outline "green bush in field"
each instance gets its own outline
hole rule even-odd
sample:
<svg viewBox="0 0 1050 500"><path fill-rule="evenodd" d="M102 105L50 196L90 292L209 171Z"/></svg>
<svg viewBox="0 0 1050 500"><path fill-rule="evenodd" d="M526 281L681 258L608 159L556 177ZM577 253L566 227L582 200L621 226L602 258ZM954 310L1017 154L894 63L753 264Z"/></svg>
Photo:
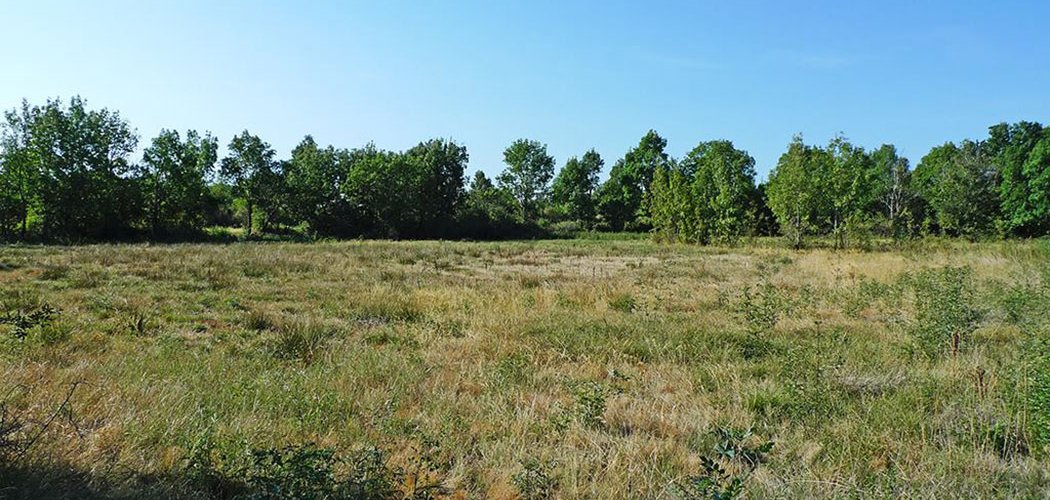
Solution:
<svg viewBox="0 0 1050 500"><path fill-rule="evenodd" d="M399 487L404 477L403 470L389 466L382 451L373 447L362 449L343 457L332 449L319 447L311 443L280 448L252 448L241 452L215 451L209 442L193 451L188 470L191 481L197 488L203 488L209 492L209 496L246 499L314 499L347 498L375 500L401 498L428 498L426 487L418 488L407 496Z"/></svg>
<svg viewBox="0 0 1050 500"><path fill-rule="evenodd" d="M1045 454L1050 453L1050 334L1037 335L1030 339L1024 350L1024 364L1022 376L1017 385L1021 393L1023 406L1026 414L1025 419L1029 441L1035 451Z"/></svg>
<svg viewBox="0 0 1050 500"><path fill-rule="evenodd" d="M552 474L553 464L530 458L522 461L522 469L512 477L512 482L518 490L522 500L540 500L554 498L554 492L557 487L557 479Z"/></svg>
<svg viewBox="0 0 1050 500"><path fill-rule="evenodd" d="M936 357L946 352L950 352L954 355L967 346L983 315L977 304L974 294L973 270L968 267L945 267L938 269L928 269L909 279L915 294L915 320L910 332L915 336L924 352L931 357Z"/></svg>

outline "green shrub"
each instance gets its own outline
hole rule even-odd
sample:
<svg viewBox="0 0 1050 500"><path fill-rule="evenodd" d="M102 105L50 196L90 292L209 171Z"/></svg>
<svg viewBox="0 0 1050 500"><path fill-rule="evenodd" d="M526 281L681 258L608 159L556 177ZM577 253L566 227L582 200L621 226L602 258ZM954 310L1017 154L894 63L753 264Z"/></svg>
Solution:
<svg viewBox="0 0 1050 500"><path fill-rule="evenodd" d="M790 306L789 302L783 293L774 285L768 281L753 289L749 287L744 289L734 311L743 318L746 324L747 332L753 334L760 334L772 330L779 318Z"/></svg>
<svg viewBox="0 0 1050 500"><path fill-rule="evenodd" d="M59 314L58 310L45 301L37 304L27 304L12 310L7 311L0 319L0 325L7 325L11 336L20 341L24 341L32 332L45 330Z"/></svg>
<svg viewBox="0 0 1050 500"><path fill-rule="evenodd" d="M916 316L911 331L928 357L935 357L947 351L954 355L969 344L970 337L977 328L983 314L977 307L973 291L974 285L972 268L964 267L946 267L926 270L911 278L911 284L915 294L915 304Z"/></svg>
<svg viewBox="0 0 1050 500"><path fill-rule="evenodd" d="M540 500L554 498L554 492L557 487L557 480L552 474L553 464L529 458L521 462L522 470L514 474L512 481L519 493L522 500Z"/></svg>

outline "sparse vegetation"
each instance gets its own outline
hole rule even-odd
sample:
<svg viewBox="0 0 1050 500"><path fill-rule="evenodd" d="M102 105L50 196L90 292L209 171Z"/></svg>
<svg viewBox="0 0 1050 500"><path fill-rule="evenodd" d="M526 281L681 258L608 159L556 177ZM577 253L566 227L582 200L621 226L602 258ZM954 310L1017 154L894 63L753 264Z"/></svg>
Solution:
<svg viewBox="0 0 1050 500"><path fill-rule="evenodd" d="M305 498L591 498L882 497L1041 497L1050 494L1050 363L1047 356L1049 245L1039 240L973 243L936 239L866 252L789 249L782 240L758 239L736 247L668 245L604 234L598 239L487 243L370 241L0 248L0 312L0 497Z"/></svg>

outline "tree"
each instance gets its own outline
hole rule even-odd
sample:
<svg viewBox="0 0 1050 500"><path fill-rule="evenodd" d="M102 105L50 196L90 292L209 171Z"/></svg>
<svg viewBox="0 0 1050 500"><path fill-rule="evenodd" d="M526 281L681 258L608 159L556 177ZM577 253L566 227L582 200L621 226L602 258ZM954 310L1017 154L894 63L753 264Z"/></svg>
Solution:
<svg viewBox="0 0 1050 500"><path fill-rule="evenodd" d="M137 136L119 114L105 109L88 111L82 98L73 97L65 107L58 100L50 101L35 111L30 129L32 157L40 167L39 206L44 238L77 239L119 238L127 235L139 205L133 183L127 178L131 171L128 158L137 145Z"/></svg>
<svg viewBox="0 0 1050 500"><path fill-rule="evenodd" d="M345 235L351 232L352 209L342 190L350 168L350 155L348 151L335 149L331 146L321 149L309 134L293 149L290 161L286 164L285 179L290 200L288 208L293 218L298 222L304 222L313 233L325 235Z"/></svg>
<svg viewBox="0 0 1050 500"><path fill-rule="evenodd" d="M638 146L627 152L624 157L612 167L610 177L600 188L598 200L598 209L605 223L613 230L620 230L646 227L649 223L648 207L645 200L656 170L661 166L668 167L672 163L665 151L668 142L651 129L640 141Z"/></svg>
<svg viewBox="0 0 1050 500"><path fill-rule="evenodd" d="M592 149L585 153L581 160L574 157L570 158L554 180L552 187L552 200L569 219L582 222L585 226L589 226L593 223L595 216L595 194L598 184L598 176L605 163L596 151Z"/></svg>
<svg viewBox="0 0 1050 500"><path fill-rule="evenodd" d="M1048 229L1046 221L1038 216L1038 198L1033 196L1035 179L1042 172L1030 171L1026 168L1029 155L1048 132L1038 123L1024 121L1013 124L1000 123L989 128L989 140L984 144L988 155L992 160L998 173L999 183L999 196L1002 216L1000 221L1001 229L1004 233L1029 237L1044 232Z"/></svg>
<svg viewBox="0 0 1050 500"><path fill-rule="evenodd" d="M273 194L273 183L276 176L275 152L268 144L246 130L241 134L234 137L228 145L229 155L221 161L221 176L232 184L236 195L244 199L248 218L244 226L247 235L251 235L254 222L254 210L259 204L270 205L276 201L267 197Z"/></svg>
<svg viewBox="0 0 1050 500"><path fill-rule="evenodd" d="M5 112L5 121L0 127L0 234L12 224L16 224L19 229L19 236L23 241L27 239L30 214L39 200L39 192L42 175L39 162L32 148L32 127L38 113L37 108L31 108L27 101L23 100L21 108Z"/></svg>
<svg viewBox="0 0 1050 500"><path fill-rule="evenodd" d="M143 161L139 170L145 211L153 238L189 234L200 232L205 224L204 216L208 193L207 178L214 168L217 158L218 140L206 134L202 137L195 131L188 131L184 141L176 131L162 130L143 154Z"/></svg>
<svg viewBox="0 0 1050 500"><path fill-rule="evenodd" d="M887 144L872 152L871 159L875 175L873 186L873 198L877 201L871 210L885 218L891 234L896 238L901 237L908 229L908 218L913 215L910 210L914 196L911 184L911 174L907 158L899 156L895 146Z"/></svg>
<svg viewBox="0 0 1050 500"><path fill-rule="evenodd" d="M549 197L551 180L554 175L554 158L548 154L546 145L534 140L521 139L512 143L504 152L504 161L507 166L497 179L500 187L507 190L517 200L522 219L534 223L540 205Z"/></svg>
<svg viewBox="0 0 1050 500"><path fill-rule="evenodd" d="M416 185L415 191L420 197L411 205L416 209L418 226L413 231L417 234L427 236L439 236L451 231L455 215L461 204L465 193L464 176L469 157L466 147L446 139L433 139L421 143L405 152L413 171L413 181Z"/></svg>
<svg viewBox="0 0 1050 500"><path fill-rule="evenodd" d="M485 239L495 239L513 237L523 233L524 228L516 222L516 213L518 209L517 202L509 192L494 185L492 181L481 171L477 171L473 177L459 217L460 231L467 236Z"/></svg>
<svg viewBox="0 0 1050 500"><path fill-rule="evenodd" d="M966 140L959 146L949 142L934 148L922 159L914 174L918 191L931 208L930 221L946 234L974 238L991 233L998 216L999 201L998 196L997 173L982 143Z"/></svg>
<svg viewBox="0 0 1050 500"><path fill-rule="evenodd" d="M695 228L694 240L704 244L714 241L730 242L747 233L749 225L749 198L755 188L754 160L747 152L736 149L730 141L721 140L700 143L681 162L681 171L686 175L692 172L691 193L693 199L694 213L690 215L696 220L691 226Z"/></svg>
<svg viewBox="0 0 1050 500"><path fill-rule="evenodd" d="M407 158L402 154L377 149L372 143L363 148L353 150L347 180L343 187L343 193L362 218L362 227L366 233L378 236L396 238L408 236L418 225L418 212L414 204L418 198L412 176L412 166Z"/></svg>
<svg viewBox="0 0 1050 500"><path fill-rule="evenodd" d="M822 192L827 202L827 212L819 215L830 225L830 230L835 239L836 247L841 248L848 246L848 231L864 223L863 218L867 210L875 201L875 171L869 155L861 148L850 143L845 137L838 136L829 143L825 157L829 161L816 164L825 167L824 171L817 177L823 181Z"/></svg>
<svg viewBox="0 0 1050 500"><path fill-rule="evenodd" d="M801 135L796 135L790 144L787 152L781 156L776 167L771 173L767 190L769 205L783 229L783 233L789 238L796 249L801 247L805 236L819 227L819 217L825 210L827 198L824 192L824 173L827 169L828 153L820 148L804 145Z"/></svg>
<svg viewBox="0 0 1050 500"><path fill-rule="evenodd" d="M1045 236L1050 229L1050 130L1044 129L1043 138L1037 143L1028 156L1023 168L1024 174L1030 181L1029 202L1032 212L1032 227L1038 228L1038 234Z"/></svg>
<svg viewBox="0 0 1050 500"><path fill-rule="evenodd" d="M659 166L655 171L648 193L648 202L651 222L654 233L659 240L668 241L697 241L697 199L691 194L691 181L682 169L669 166Z"/></svg>

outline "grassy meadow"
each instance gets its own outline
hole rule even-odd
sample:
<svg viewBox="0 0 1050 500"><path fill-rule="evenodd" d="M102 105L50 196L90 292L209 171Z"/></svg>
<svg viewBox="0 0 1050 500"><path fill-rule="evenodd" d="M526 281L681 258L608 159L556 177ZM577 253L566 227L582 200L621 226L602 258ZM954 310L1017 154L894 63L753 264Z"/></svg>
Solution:
<svg viewBox="0 0 1050 500"><path fill-rule="evenodd" d="M868 497L1047 497L1050 487L1050 243L1045 241L977 243L934 241L878 251L790 250L771 240L731 248L661 245L645 240L577 240L495 243L370 241L0 248L0 497L92 497L208 498L233 496L527 498Z"/></svg>

